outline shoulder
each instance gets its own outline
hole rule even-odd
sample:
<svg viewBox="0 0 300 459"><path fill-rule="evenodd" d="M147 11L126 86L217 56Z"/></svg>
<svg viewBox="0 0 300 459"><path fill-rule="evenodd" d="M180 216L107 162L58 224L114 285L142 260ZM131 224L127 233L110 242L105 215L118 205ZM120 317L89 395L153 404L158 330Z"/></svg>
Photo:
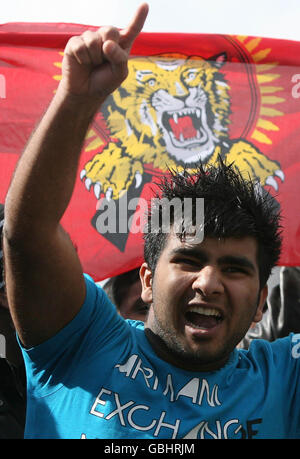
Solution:
<svg viewBox="0 0 300 459"><path fill-rule="evenodd" d="M248 360L257 364L261 367L278 368L282 370L290 368L300 369L300 334L290 333L289 335L283 338L275 339L277 340L271 342L263 339L254 339L250 345L249 350L239 350L241 356L244 360Z"/></svg>
<svg viewBox="0 0 300 459"><path fill-rule="evenodd" d="M77 350L81 347L83 342L94 340L100 342L99 338L110 332L108 325L113 326L119 319L116 309L112 304L103 290L89 275L84 274L84 278L86 289L84 302L75 317L52 337L39 345L24 349L20 343L26 362L28 357L34 361L41 361L45 366L52 356L54 360L65 357L65 353L66 349L72 349Z"/></svg>

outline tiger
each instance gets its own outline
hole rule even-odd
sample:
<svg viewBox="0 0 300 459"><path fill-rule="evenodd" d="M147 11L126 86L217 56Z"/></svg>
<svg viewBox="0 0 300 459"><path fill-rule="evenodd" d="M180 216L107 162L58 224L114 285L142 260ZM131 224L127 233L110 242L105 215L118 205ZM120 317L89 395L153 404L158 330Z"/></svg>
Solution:
<svg viewBox="0 0 300 459"><path fill-rule="evenodd" d="M230 106L230 88L221 70L226 60L226 52L207 59L197 56L189 56L173 53L152 56L131 58L128 63L128 76L121 86L108 97L101 109L111 134L111 141L85 165L80 175L88 190L94 189L95 196L98 200L102 192L109 199L117 199L132 185L139 187L143 180L145 164L150 164L155 169L165 172L171 169L193 171L199 161L203 164L215 164L220 156L233 163L235 168L264 185L270 185L277 189L276 175L283 181L284 177L278 162L268 158L249 142L243 139L229 139L228 129L231 111Z"/></svg>

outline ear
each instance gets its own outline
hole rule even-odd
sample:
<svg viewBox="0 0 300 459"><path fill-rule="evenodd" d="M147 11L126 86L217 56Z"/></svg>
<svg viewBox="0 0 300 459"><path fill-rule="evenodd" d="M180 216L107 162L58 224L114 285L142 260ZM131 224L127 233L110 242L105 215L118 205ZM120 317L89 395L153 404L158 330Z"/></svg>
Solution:
<svg viewBox="0 0 300 459"><path fill-rule="evenodd" d="M227 62L227 56L226 52L224 52L213 56L208 59L207 60L213 64L213 65L219 69Z"/></svg>
<svg viewBox="0 0 300 459"><path fill-rule="evenodd" d="M142 290L141 297L144 302L148 304L151 304L153 300L152 289L152 272L148 266L148 264L144 262L141 266L140 271L140 277L142 285Z"/></svg>
<svg viewBox="0 0 300 459"><path fill-rule="evenodd" d="M268 292L268 288L267 283L260 292L260 294L257 309L255 315L253 319L253 322L258 322L262 320L263 315L263 311L265 303L267 298Z"/></svg>

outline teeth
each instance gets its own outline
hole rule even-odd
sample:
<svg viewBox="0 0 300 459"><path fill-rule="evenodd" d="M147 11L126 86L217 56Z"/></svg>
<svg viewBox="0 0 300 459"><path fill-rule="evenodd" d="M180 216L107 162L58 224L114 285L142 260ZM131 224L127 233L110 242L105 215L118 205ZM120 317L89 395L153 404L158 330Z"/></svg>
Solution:
<svg viewBox="0 0 300 459"><path fill-rule="evenodd" d="M214 308L204 308L200 306L193 306L187 310L189 311L187 312L193 312L204 315L211 316L215 316L221 318L221 313L220 315L219 311Z"/></svg>
<svg viewBox="0 0 300 459"><path fill-rule="evenodd" d="M177 124L178 122L178 116L192 115L196 115L197 119L201 117L201 111L200 109L190 108L185 108L181 110L177 110L176 112L169 112L169 115L173 117L174 122Z"/></svg>

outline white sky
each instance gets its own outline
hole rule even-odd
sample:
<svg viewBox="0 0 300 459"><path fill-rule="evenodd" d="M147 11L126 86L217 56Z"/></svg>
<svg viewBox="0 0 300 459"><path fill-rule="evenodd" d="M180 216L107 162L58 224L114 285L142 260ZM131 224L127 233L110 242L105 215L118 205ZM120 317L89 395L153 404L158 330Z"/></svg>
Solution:
<svg viewBox="0 0 300 459"><path fill-rule="evenodd" d="M273 38L282 38L300 41L300 0L148 0L150 11L144 30L148 32L182 32L205 33L222 33L261 36ZM142 0L6 0L2 0L0 11L0 23L13 22L70 22L97 26L110 24L120 27L124 27Z"/></svg>

